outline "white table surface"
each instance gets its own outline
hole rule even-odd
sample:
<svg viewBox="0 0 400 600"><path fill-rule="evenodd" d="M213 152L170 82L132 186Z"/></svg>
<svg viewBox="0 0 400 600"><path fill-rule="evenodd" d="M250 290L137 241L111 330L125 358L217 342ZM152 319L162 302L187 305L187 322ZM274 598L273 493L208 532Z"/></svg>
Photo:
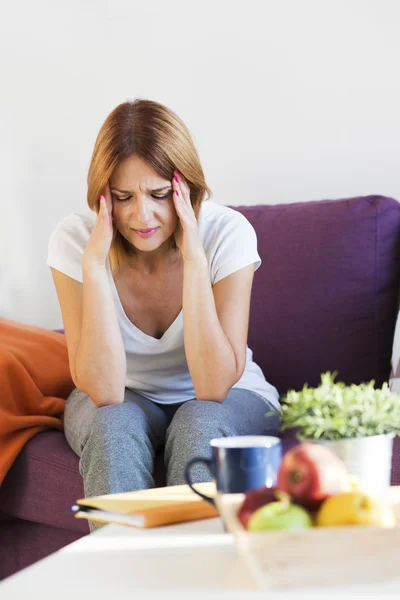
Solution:
<svg viewBox="0 0 400 600"><path fill-rule="evenodd" d="M342 598L391 597L400 599L400 582L387 582L379 587L361 586L346 588L317 589L281 591L255 591L251 578L236 553L231 535L224 532L220 519L214 518L144 530L116 525L108 525L84 537L0 583L0 600L14 600L38 598L45 600L75 599L79 598L103 600L139 599L146 596L163 599L171 598L239 599L259 599Z"/></svg>

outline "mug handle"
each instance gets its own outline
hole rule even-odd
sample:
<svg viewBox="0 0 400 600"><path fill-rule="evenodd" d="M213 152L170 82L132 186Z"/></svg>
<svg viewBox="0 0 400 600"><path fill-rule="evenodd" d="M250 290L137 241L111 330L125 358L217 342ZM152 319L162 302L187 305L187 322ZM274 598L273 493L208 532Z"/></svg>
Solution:
<svg viewBox="0 0 400 600"><path fill-rule="evenodd" d="M196 457L189 460L186 465L184 474L186 482L192 490L194 492L205 500L213 506L217 507L213 498L206 495L197 490L193 486L193 482L190 474L190 470L192 466L196 463L200 463L204 464L211 474L212 460L206 458Z"/></svg>

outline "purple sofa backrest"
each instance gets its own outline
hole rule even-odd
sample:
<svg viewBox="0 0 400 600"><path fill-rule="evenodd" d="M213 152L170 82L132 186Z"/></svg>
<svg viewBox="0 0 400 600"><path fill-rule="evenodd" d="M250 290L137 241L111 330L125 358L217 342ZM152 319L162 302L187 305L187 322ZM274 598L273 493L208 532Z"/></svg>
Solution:
<svg viewBox="0 0 400 600"><path fill-rule="evenodd" d="M380 196L369 196L338 200L327 200L285 205L231 206L244 214L255 228L258 238L258 250L263 261L254 278L251 307L248 344L267 379L282 395L289 389L300 389L304 383L314 386L319 384L321 372L338 370L337 382L357 383L374 379L379 386L389 378L393 336L398 306L398 294L400 279L400 203L393 199Z"/></svg>

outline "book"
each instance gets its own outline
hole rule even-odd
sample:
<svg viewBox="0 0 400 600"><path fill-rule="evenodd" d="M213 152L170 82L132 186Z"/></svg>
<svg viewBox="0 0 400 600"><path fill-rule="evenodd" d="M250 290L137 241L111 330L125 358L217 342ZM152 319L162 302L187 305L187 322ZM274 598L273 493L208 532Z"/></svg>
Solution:
<svg viewBox="0 0 400 600"><path fill-rule="evenodd" d="M175 523L219 516L218 510L193 492L188 485L179 485L128 492L79 499L71 508L77 518L83 518L102 523L117 523L140 528L146 528ZM216 490L213 482L195 484L196 489L209 496L215 496Z"/></svg>

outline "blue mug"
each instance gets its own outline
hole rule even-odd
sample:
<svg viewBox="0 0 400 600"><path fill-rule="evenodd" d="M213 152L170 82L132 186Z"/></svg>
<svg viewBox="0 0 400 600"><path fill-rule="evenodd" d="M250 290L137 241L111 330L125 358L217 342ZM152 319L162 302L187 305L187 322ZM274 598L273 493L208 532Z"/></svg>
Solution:
<svg viewBox="0 0 400 600"><path fill-rule="evenodd" d="M212 498L194 489L190 471L193 465L199 463L205 465L214 479L217 491L221 493L244 493L251 489L264 486L269 487L275 487L277 480L277 474L282 458L282 450L281 441L279 437L253 435L255 436L240 436L217 438L212 439L210 443L211 449L211 458L196 457L187 462L185 469L185 480L193 491L215 507L215 502Z"/></svg>

